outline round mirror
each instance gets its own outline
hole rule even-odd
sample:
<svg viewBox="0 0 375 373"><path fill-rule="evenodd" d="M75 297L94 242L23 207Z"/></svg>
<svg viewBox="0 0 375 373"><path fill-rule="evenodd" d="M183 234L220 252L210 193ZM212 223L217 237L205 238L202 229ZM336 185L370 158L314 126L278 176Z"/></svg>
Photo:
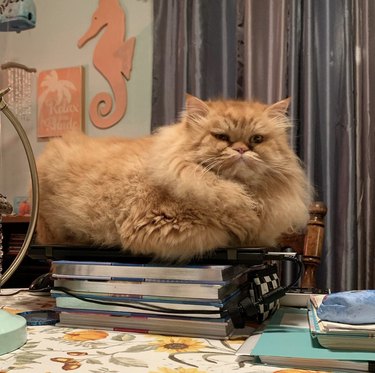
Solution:
<svg viewBox="0 0 375 373"><path fill-rule="evenodd" d="M31 145L25 132L21 124L9 108L3 99L3 97L11 90L8 88L0 91L0 109L10 121L17 133L21 141L26 154L31 176L31 190L32 202L30 220L24 241L20 250L10 265L1 277L0 288L9 279L19 266L26 254L30 245L33 235L35 229L39 205L39 197L38 180L36 164Z"/></svg>

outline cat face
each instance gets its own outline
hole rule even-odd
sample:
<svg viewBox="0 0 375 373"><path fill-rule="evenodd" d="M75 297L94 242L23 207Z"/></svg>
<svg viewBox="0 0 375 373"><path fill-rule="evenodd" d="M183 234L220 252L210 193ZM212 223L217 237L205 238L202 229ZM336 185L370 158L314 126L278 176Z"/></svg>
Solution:
<svg viewBox="0 0 375 373"><path fill-rule="evenodd" d="M236 179L249 183L261 182L264 175L270 175L282 172L284 165L294 158L288 143L287 128L290 126L285 114L289 101L285 100L270 106L252 102L236 101L215 101L206 103L190 96L194 102L187 103L186 127L192 139L192 153L193 161L204 168L208 172L213 172L225 178Z"/></svg>

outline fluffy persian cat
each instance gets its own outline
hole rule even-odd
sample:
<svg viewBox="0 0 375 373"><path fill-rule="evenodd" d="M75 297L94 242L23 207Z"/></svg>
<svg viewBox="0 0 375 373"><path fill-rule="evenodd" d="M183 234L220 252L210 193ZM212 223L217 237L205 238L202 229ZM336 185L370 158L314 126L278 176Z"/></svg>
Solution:
<svg viewBox="0 0 375 373"><path fill-rule="evenodd" d="M253 102L222 100L205 102L193 96L187 96L185 112L178 123L163 127L156 133L147 137L135 139L115 138L91 138L81 133L71 133L49 143L38 161L40 189L40 208L37 227L37 243L74 243L121 247L135 254L143 254L174 261L181 261L207 253L216 248L239 246L274 245L281 234L302 229L307 224L311 190L300 162L290 147L287 133L291 123L286 116L289 99L270 105Z"/></svg>

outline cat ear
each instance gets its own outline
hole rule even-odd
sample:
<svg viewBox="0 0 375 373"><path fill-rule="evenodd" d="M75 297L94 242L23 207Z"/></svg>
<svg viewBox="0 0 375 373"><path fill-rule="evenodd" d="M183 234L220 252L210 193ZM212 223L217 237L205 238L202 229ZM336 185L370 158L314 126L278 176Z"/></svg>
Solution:
<svg viewBox="0 0 375 373"><path fill-rule="evenodd" d="M269 106L268 107L266 110L270 115L271 116L275 117L286 114L291 101L291 98L289 97L285 99L284 99L273 104Z"/></svg>
<svg viewBox="0 0 375 373"><path fill-rule="evenodd" d="M208 114L209 108L207 104L203 101L196 97L188 94L186 94L185 97L185 108L187 116L193 118L200 117L204 117Z"/></svg>

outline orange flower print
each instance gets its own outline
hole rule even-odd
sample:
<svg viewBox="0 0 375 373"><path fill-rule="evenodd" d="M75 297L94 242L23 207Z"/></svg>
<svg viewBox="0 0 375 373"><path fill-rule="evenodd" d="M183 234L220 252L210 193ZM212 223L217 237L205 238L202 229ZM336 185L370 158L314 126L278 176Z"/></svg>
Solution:
<svg viewBox="0 0 375 373"><path fill-rule="evenodd" d="M75 359L71 358L60 357L57 357L49 359L54 362L64 363L71 362L77 361Z"/></svg>
<svg viewBox="0 0 375 373"><path fill-rule="evenodd" d="M12 314L16 314L22 312L22 310L10 307L4 306L6 307L2 307L2 309ZM2 373L2 371L0 371L0 373Z"/></svg>
<svg viewBox="0 0 375 373"><path fill-rule="evenodd" d="M68 355L73 356L81 356L88 355L88 353L86 352L77 352L71 351L73 352L67 352Z"/></svg>
<svg viewBox="0 0 375 373"><path fill-rule="evenodd" d="M62 367L63 370L73 370L77 369L81 367L81 364L79 362L75 361L76 362L65 363Z"/></svg>
<svg viewBox="0 0 375 373"><path fill-rule="evenodd" d="M178 337L159 337L156 341L149 343L152 345L156 345L156 351L163 352L189 352L198 351L202 349L205 345L201 342L190 338Z"/></svg>
<svg viewBox="0 0 375 373"><path fill-rule="evenodd" d="M85 341L96 340L105 339L108 335L108 333L104 331L98 330L79 330L65 334L64 339L71 341Z"/></svg>
<svg viewBox="0 0 375 373"><path fill-rule="evenodd" d="M78 361L72 358L71 358L58 357L54 358L49 359L54 362L63 363L62 369L65 370L73 370L77 369L82 365Z"/></svg>

